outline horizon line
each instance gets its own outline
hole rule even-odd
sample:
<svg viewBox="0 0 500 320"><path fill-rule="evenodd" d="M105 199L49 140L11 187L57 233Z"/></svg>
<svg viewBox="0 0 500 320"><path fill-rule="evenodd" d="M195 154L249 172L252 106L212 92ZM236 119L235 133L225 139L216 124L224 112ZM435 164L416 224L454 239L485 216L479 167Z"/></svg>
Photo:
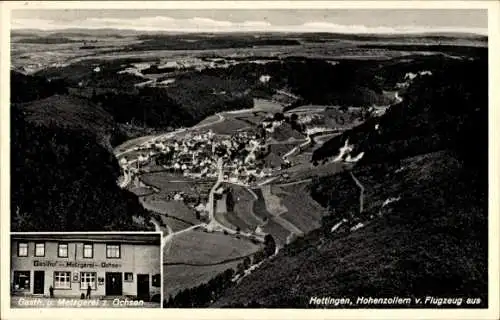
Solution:
<svg viewBox="0 0 500 320"><path fill-rule="evenodd" d="M225 30L213 30L207 31L176 29L157 29L145 30L130 28L102 27L73 27L49 29L31 27L21 27L19 28L11 28L10 32L34 31L50 33L66 32L71 31L79 31L92 33L98 31L114 31L118 32L151 33L199 34L246 34L250 33L263 34L322 34L337 35L368 36L394 36L417 35L472 35L488 37L488 30L480 31L475 31L466 29L462 30L451 30L446 29L438 30L404 30L380 32L356 32L313 30Z"/></svg>

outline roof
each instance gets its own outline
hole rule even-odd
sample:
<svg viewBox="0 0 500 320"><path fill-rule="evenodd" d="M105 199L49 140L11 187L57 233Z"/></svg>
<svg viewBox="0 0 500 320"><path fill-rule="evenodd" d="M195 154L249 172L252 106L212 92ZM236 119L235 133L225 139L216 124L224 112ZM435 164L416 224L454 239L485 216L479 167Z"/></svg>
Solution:
<svg viewBox="0 0 500 320"><path fill-rule="evenodd" d="M49 233L11 233L11 240L24 241L56 241L79 242L119 242L129 244L138 244L161 245L161 233L131 232L119 232L84 233L53 232Z"/></svg>

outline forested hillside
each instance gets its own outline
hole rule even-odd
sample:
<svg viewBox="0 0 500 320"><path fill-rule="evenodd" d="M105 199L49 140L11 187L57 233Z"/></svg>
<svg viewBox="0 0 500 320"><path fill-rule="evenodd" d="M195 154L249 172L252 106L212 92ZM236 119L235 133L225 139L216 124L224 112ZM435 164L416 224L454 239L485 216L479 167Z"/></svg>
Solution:
<svg viewBox="0 0 500 320"><path fill-rule="evenodd" d="M400 105L395 106L379 120L380 130L375 129L376 120L372 120L330 141L314 155L315 159L326 159L337 154L346 137L355 147L354 153L364 151L365 155L352 171L314 180L311 186L312 196L330 211L330 215L325 217L322 228L291 244L234 287L227 290L221 299L214 303L213 307L297 307L310 308L309 300L312 296L351 297L355 302L356 296L405 297L445 296L450 297L480 297L481 303L473 306L487 306L488 197L487 148L488 134L487 58L483 57L474 61L457 61L428 77L423 77L411 86ZM359 190L351 174L364 186L364 209L360 213ZM345 218L347 222L332 232L333 227Z"/></svg>
<svg viewBox="0 0 500 320"><path fill-rule="evenodd" d="M323 146L314 152L312 160L317 161L336 156L340 148L348 138L350 144L354 145L354 153L365 152L361 161L366 163L396 160L418 154L449 148L462 149L463 156L484 160L485 152L472 152L466 151L469 147L475 150L486 150L487 142L484 138L487 134L487 110L488 94L487 75L479 73L487 69L487 61L485 57L475 61L458 62L442 64L442 68L433 70L433 75L417 77L412 84L403 95L403 102L390 108L382 119L374 118L351 130L326 142ZM476 123L485 124L478 127L469 127ZM379 125L376 131L375 124Z"/></svg>
<svg viewBox="0 0 500 320"><path fill-rule="evenodd" d="M149 224L149 215L139 203L135 195L119 188L116 182L120 174L118 164L110 150L106 148L113 128L110 116L103 111L95 110L93 106L78 99L65 96L51 95L60 92L60 88L54 89L49 82L38 79L34 83L32 78L16 77L31 82L27 84L31 91L30 96L13 96L13 101L46 98L21 104L12 104L11 110L11 231L79 231L128 230L150 230L153 226ZM11 91L18 92L23 88L18 82L13 82Z"/></svg>

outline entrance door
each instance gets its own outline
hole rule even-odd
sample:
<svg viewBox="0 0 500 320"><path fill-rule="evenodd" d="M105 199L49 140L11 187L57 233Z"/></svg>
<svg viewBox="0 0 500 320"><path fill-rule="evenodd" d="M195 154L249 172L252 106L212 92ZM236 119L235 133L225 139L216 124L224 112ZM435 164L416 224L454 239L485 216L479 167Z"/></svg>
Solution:
<svg viewBox="0 0 500 320"><path fill-rule="evenodd" d="M34 289L33 293L36 294L44 294L44 271L34 271Z"/></svg>
<svg viewBox="0 0 500 320"><path fill-rule="evenodd" d="M106 290L105 294L107 295L116 296L121 296L122 294L122 273L106 272L105 276L106 278Z"/></svg>
<svg viewBox="0 0 500 320"><path fill-rule="evenodd" d="M147 301L149 301L149 293L150 295L149 288L149 275L147 274L138 274L137 277L137 298Z"/></svg>

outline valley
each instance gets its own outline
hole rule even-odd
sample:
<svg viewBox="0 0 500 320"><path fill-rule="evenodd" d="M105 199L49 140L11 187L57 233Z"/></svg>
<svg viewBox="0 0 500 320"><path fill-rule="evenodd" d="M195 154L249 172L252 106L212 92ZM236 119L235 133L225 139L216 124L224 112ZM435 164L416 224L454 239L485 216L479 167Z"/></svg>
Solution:
<svg viewBox="0 0 500 320"><path fill-rule="evenodd" d="M484 132L476 128L487 119L487 96L478 85L484 84L484 64L487 48L484 37L399 38L350 37L346 35L264 35L259 39L245 35L191 36L96 33L83 35L70 32L64 36L13 34L11 77L18 82L10 89L19 124L14 138L26 147L35 138L32 152L16 152L18 164L13 204L17 209L12 231L45 228L44 219L57 220L71 207L73 216L63 218L71 228L155 230L162 232L164 306L171 307L308 307L307 297L313 294L353 295L380 290L393 294L427 293L448 294L458 282L461 288L484 298L484 216L484 172L479 169L485 159L469 155L469 149L485 146L461 143L462 136L473 136L484 143ZM35 189L31 202L24 199L30 174L59 169L62 164L67 172L79 166L66 182L76 190L62 186L62 181L50 180L50 192ZM458 240L467 238L472 242L463 249L470 255L460 258ZM463 265L482 260L470 279ZM467 197L465 180L471 181L478 193ZM77 203L76 196L85 196L93 206ZM98 221L102 211L111 212L103 225ZM99 193L106 189L111 203L99 198ZM441 277L446 280L440 288L431 283ZM412 279L405 279L405 270L412 270ZM224 290L207 294L215 286ZM79 174L90 182L80 184ZM66 161L61 154L78 161ZM64 189L63 197L54 195Z"/></svg>

